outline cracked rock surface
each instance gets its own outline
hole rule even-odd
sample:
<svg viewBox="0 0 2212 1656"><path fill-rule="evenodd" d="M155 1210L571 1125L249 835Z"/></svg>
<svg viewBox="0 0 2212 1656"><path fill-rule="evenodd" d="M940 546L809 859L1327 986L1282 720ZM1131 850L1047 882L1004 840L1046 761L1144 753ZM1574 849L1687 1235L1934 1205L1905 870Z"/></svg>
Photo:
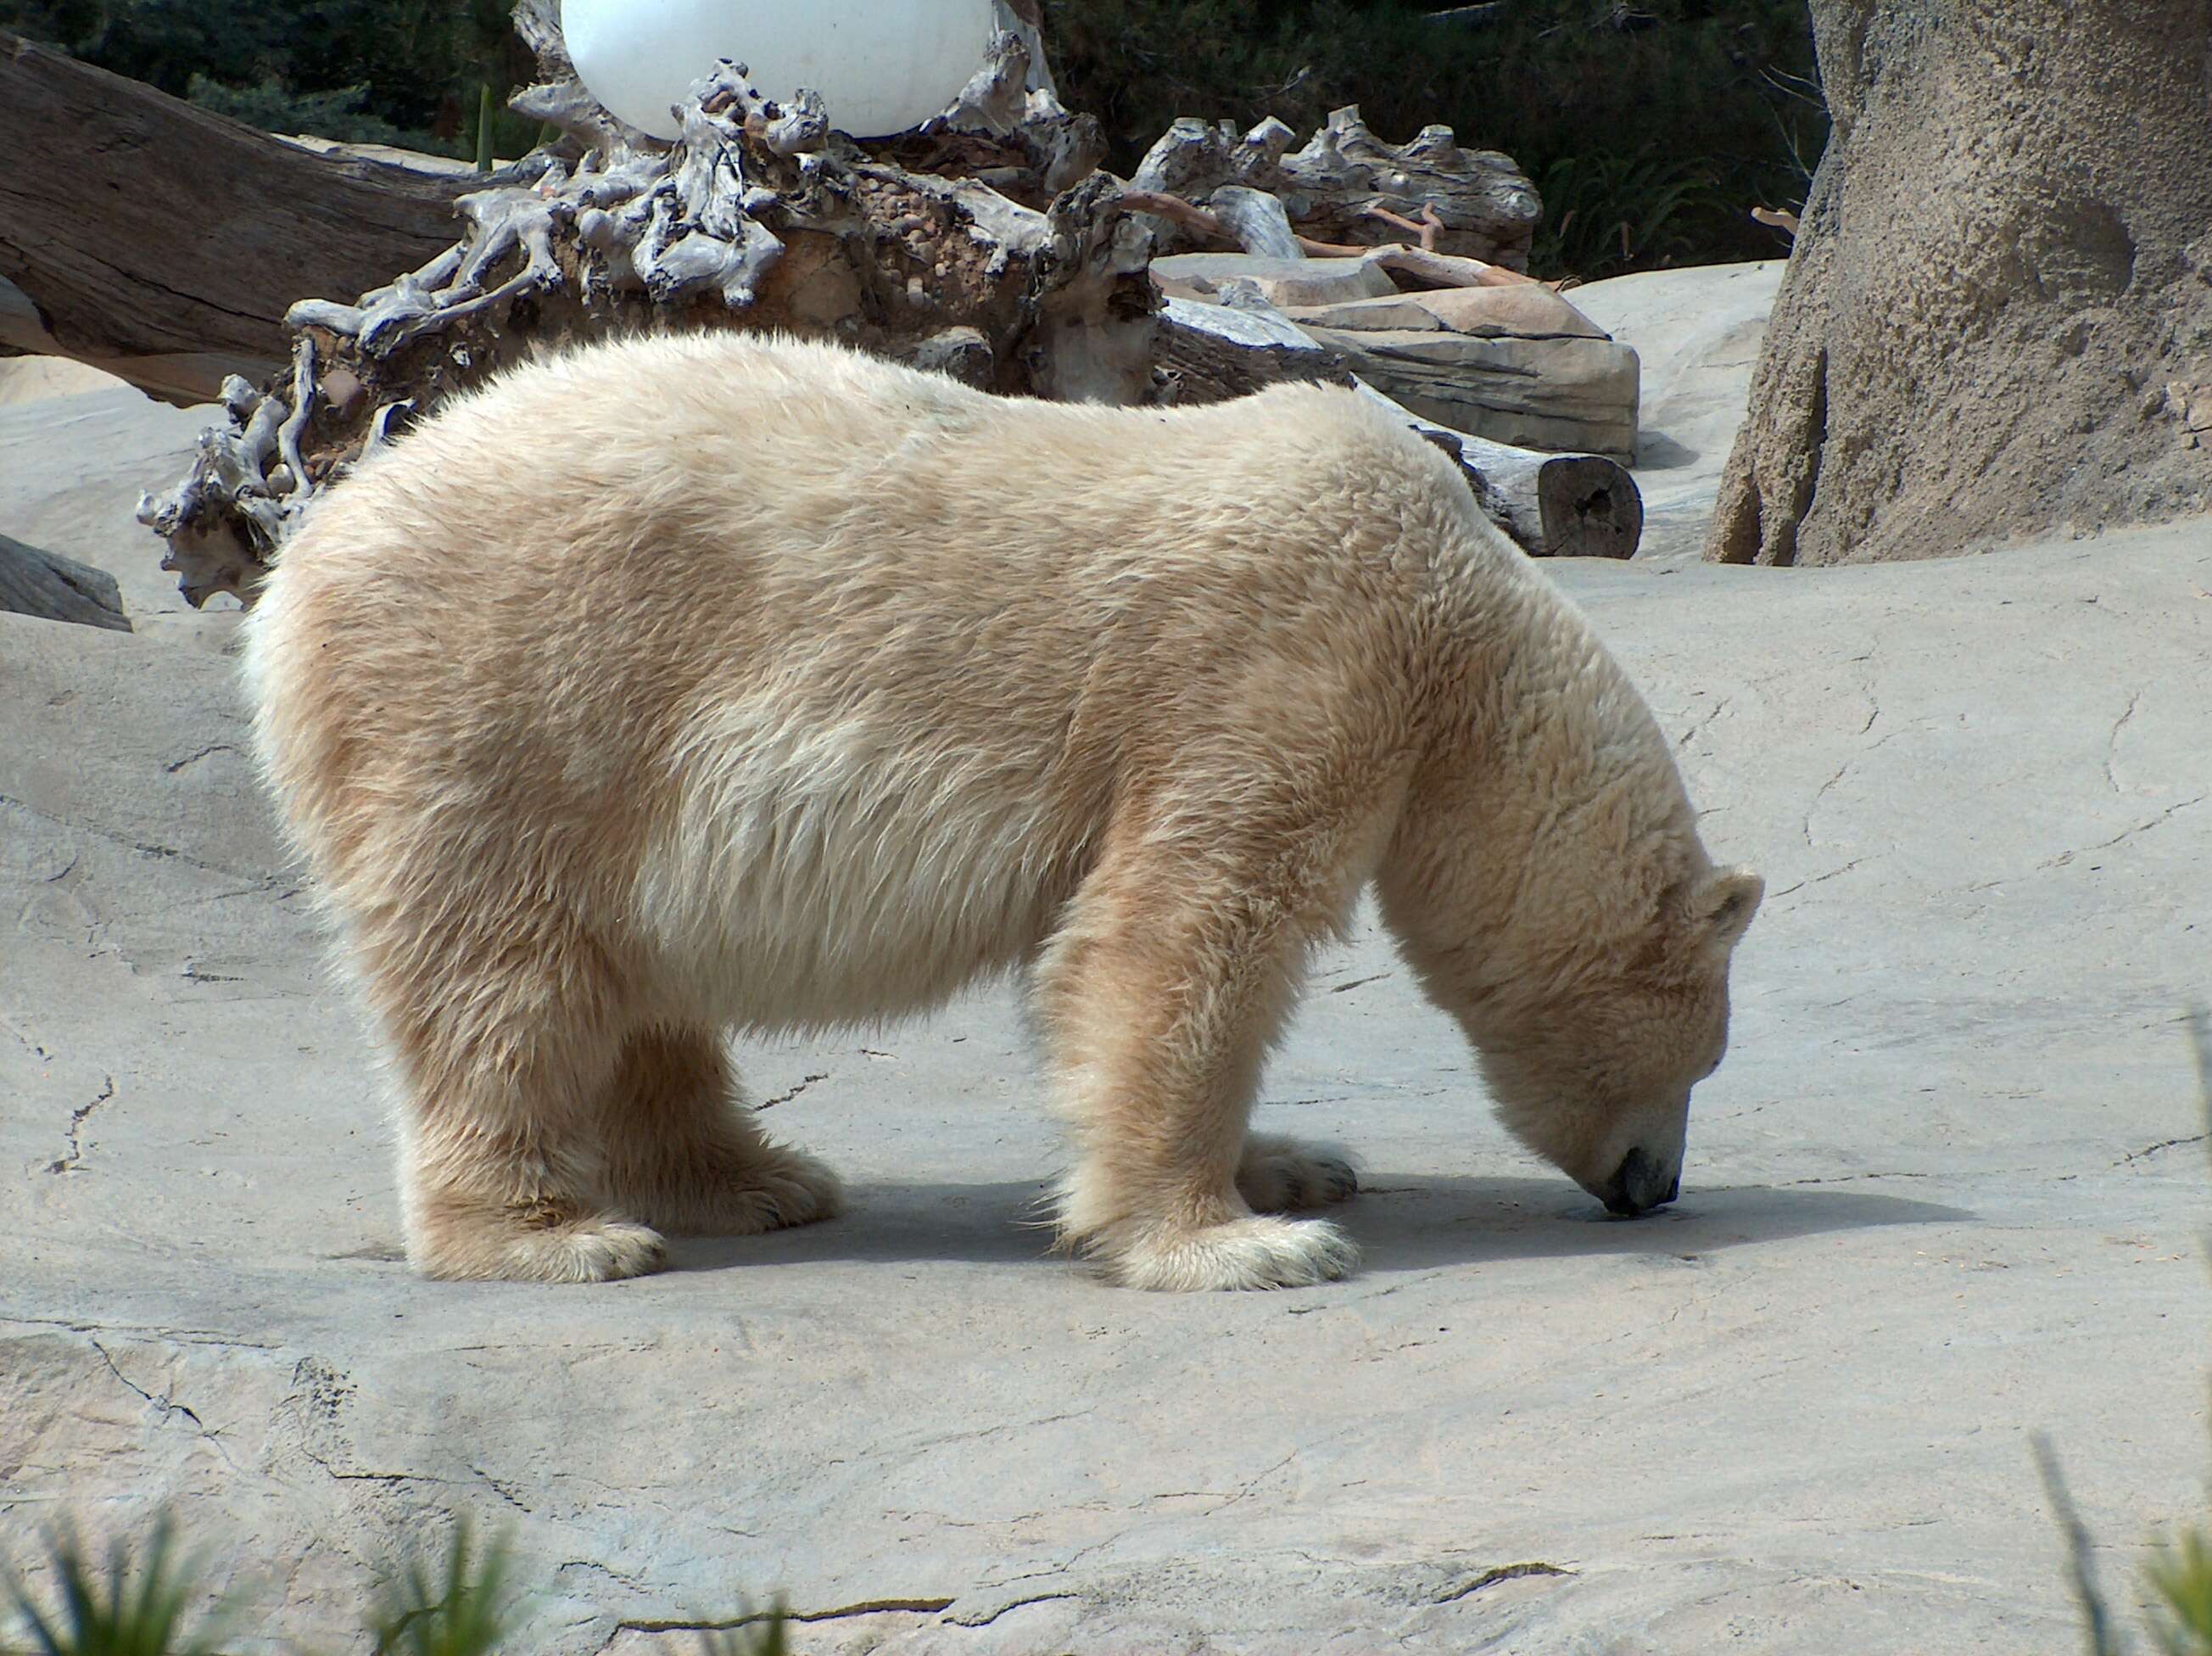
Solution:
<svg viewBox="0 0 2212 1656"><path fill-rule="evenodd" d="M831 1223L747 1241L678 1241L669 1274L591 1288L418 1282L399 1263L390 1146L371 1056L252 784L220 617L118 634L0 615L0 1543L11 1555L64 1511L100 1533L170 1504L272 1614L257 1630L337 1648L356 1626L363 1568L458 1509L510 1528L543 1592L530 1648L559 1656L690 1653L698 1629L787 1594L800 1652L1464 1651L1896 1653L2069 1649L2079 1635L2028 1435L2050 1434L2124 1608L2138 1598L2142 1543L2203 1506L2207 1173L2184 1011L2212 994L2211 531L2199 523L1954 561L1808 570L1554 562L1674 733L1715 852L1761 867L1770 894L1738 959L1733 1052L1697 1096L1682 1201L1649 1220L1616 1222L1489 1120L1467 1054L1370 928L1328 959L1266 1083L1257 1126L1352 1145L1364 1187L1343 1215L1365 1259L1348 1282L1273 1294L1176 1298L1103 1288L1029 1225L1060 1153L1009 992L981 995L921 1026L744 1051L775 1127L846 1174L851 1211ZM0 409L0 529L112 569L149 602L166 587L130 502L175 466L175 413L101 394Z"/></svg>

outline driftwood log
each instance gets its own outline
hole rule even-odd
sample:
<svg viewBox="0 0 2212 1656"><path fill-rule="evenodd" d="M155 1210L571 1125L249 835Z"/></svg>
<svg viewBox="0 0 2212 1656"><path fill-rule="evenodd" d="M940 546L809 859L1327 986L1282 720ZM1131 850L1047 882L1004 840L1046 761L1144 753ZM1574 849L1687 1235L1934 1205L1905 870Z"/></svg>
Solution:
<svg viewBox="0 0 2212 1656"><path fill-rule="evenodd" d="M1544 454L1495 442L1413 416L1382 393L1359 381L1359 390L1391 410L1458 461L1485 513L1532 556L1629 558L1639 544L1644 514L1640 490L1627 470L1608 457L1583 454Z"/></svg>
<svg viewBox="0 0 2212 1656"><path fill-rule="evenodd" d="M192 472L166 494L141 500L140 517L170 543L165 563L195 604L226 590L248 601L260 572L309 497L363 451L452 393L549 342L624 328L738 326L825 337L951 373L985 388L1069 399L1135 403L1152 393L1156 298L1146 273L1150 240L1108 175L1090 171L1095 131L1028 82L1027 46L1014 30L1001 33L975 78L946 113L894 143L865 148L831 131L819 101L805 92L781 106L750 88L742 65L726 63L693 87L678 140L665 144L619 123L574 80L548 0L524 0L516 21L538 52L544 80L512 100L565 136L532 167L458 198L466 234L411 271L352 301L302 299L288 311L290 369L258 389L240 375L222 388L231 425L206 434ZM891 158L925 141L939 144L951 174L915 172ZM1046 202L1040 210L994 188L982 174ZM1074 187L1052 192L1079 167Z"/></svg>
<svg viewBox="0 0 2212 1656"><path fill-rule="evenodd" d="M1532 183L1510 158L1496 152L1462 150L1449 127L1431 125L1402 146L1388 143L1370 131L1355 106L1336 110L1305 144L1292 151L1292 129L1273 117L1239 136L1229 124L1180 119L1156 142L1129 182L1135 190L1177 198L1237 221L1252 210L1255 192L1279 203L1292 232L1315 243L1356 247L1399 241L1411 223L1431 250L1524 271L1542 203ZM1163 253L1204 246L1202 236L1186 221L1158 216L1153 222Z"/></svg>
<svg viewBox="0 0 2212 1656"><path fill-rule="evenodd" d="M379 161L312 150L198 109L145 86L0 32L0 276L27 296L36 320L0 315L0 353L60 353L94 364L180 405L212 400L226 374L283 372L292 354L283 320L286 307L303 293L351 293L429 259L452 243L454 199L484 182L473 170Z"/></svg>
<svg viewBox="0 0 2212 1656"><path fill-rule="evenodd" d="M1459 464L1482 510L1527 552L1538 557L1631 557L1639 544L1644 513L1640 490L1628 471L1613 459L1588 454L1542 454L1492 441L1421 418L1357 377L1345 355L1317 341L1270 305L1244 297L1216 305L1170 297L1163 304L1161 349L1172 395L1181 401L1206 402L1245 394L1285 381L1317 381L1352 386L1451 455Z"/></svg>
<svg viewBox="0 0 2212 1656"><path fill-rule="evenodd" d="M0 534L0 611L117 630L131 630L115 579L105 571Z"/></svg>

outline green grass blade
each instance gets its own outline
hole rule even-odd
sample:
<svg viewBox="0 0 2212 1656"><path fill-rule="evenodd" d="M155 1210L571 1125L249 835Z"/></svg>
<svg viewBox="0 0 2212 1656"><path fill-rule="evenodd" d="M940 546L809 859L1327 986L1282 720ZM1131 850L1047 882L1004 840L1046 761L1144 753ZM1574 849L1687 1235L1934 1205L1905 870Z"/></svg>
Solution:
<svg viewBox="0 0 2212 1656"><path fill-rule="evenodd" d="M2203 1531L2192 1529L2184 1533L2177 1542L2161 1548L2144 1573L2161 1603L2154 1610L2153 1630L2166 1656L2212 1656L2212 1543Z"/></svg>
<svg viewBox="0 0 2212 1656"><path fill-rule="evenodd" d="M2090 1536L2064 1485L2054 1451L2046 1438L2039 1433L2032 1441L2050 1501L2066 1537L2075 1597L2082 1615L2090 1656L2122 1656L2124 1650L2095 1578Z"/></svg>
<svg viewBox="0 0 2212 1656"><path fill-rule="evenodd" d="M476 168L481 174L493 171L493 141L494 101L490 86L484 82L480 88L475 160Z"/></svg>

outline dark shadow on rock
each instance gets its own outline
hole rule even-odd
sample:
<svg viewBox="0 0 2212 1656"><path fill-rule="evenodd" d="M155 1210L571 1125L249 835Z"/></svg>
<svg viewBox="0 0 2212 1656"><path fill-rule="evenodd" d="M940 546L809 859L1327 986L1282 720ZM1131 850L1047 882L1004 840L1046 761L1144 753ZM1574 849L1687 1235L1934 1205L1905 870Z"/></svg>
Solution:
<svg viewBox="0 0 2212 1656"><path fill-rule="evenodd" d="M1638 433L1634 470L1646 472L1676 469L1694 464L1700 459L1699 453L1656 430L1645 428Z"/></svg>
<svg viewBox="0 0 2212 1656"><path fill-rule="evenodd" d="M1370 1272L1420 1269L1461 1263L1604 1254L1701 1255L1810 1235L1898 1225L1971 1222L1977 1215L1961 1209L1872 1190L1784 1186L1688 1187L1678 1202L1632 1220L1618 1219L1565 1180L1523 1178L1392 1178L1378 1171L1344 1215L1346 1228L1361 1245L1364 1267Z"/></svg>
<svg viewBox="0 0 2212 1656"><path fill-rule="evenodd" d="M1977 1216L1961 1209L1865 1190L1745 1186L1691 1188L1678 1203L1635 1220L1617 1220L1563 1178L1396 1176L1376 1169L1357 1199L1324 1212L1344 1225L1361 1247L1364 1272L1382 1273L1511 1259L1610 1254L1699 1255L1808 1235L1889 1226L1971 1221ZM678 1238L671 1242L673 1266L690 1270L809 1263L951 1260L980 1263L1047 1263L1054 1257L1042 1181L1038 1183L871 1184L851 1189L845 1213L823 1223L753 1238Z"/></svg>
<svg viewBox="0 0 2212 1656"><path fill-rule="evenodd" d="M757 1237L671 1238L671 1263L678 1270L818 1263L950 1260L986 1263L1046 1261L1054 1254L1044 1180L980 1184L890 1184L848 1185L844 1212L829 1221Z"/></svg>

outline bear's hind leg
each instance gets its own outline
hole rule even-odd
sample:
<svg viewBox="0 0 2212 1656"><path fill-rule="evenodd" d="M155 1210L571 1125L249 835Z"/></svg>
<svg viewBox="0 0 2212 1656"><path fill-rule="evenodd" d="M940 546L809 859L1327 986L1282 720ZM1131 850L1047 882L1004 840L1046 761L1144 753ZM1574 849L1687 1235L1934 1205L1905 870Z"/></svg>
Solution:
<svg viewBox="0 0 2212 1656"><path fill-rule="evenodd" d="M634 1032L598 1102L605 1153L601 1175L610 1202L668 1232L744 1236L831 1217L842 1206L842 1185L834 1172L811 1155L770 1142L761 1132L753 1111L743 1103L720 1035L712 1030L654 1026Z"/></svg>
<svg viewBox="0 0 2212 1656"><path fill-rule="evenodd" d="M606 1032L617 992L602 953L563 928L496 936L452 927L428 940L419 935L362 936L362 965L400 1071L400 1192L410 1265L428 1277L505 1277L520 1282L603 1282L656 1270L665 1263L661 1238L629 1213L609 1211L599 1198L599 1130L590 1101L615 1054Z"/></svg>
<svg viewBox="0 0 2212 1656"><path fill-rule="evenodd" d="M599 1199L600 1149L589 1097L610 1056L592 1037L572 998L539 995L540 984L485 984L480 992L393 1032L404 1086L400 1171L409 1263L428 1276L581 1282L628 1277L659 1269L665 1261L661 1237L629 1214L609 1210Z"/></svg>
<svg viewBox="0 0 2212 1656"><path fill-rule="evenodd" d="M1357 1255L1348 1238L1328 1222L1257 1214L1239 1185L1249 1169L1255 1195L1278 1200L1329 1187L1328 1178L1289 1179L1279 1141L1266 1141L1248 1158L1245 1126L1264 1054L1293 1000L1309 944L1327 929L1334 905L1321 892L1310 904L1256 895L1213 863L1181 863L1152 844L1096 868L1038 966L1037 990L1066 1111L1074 1123L1079 1160L1060 1187L1060 1232L1126 1286L1171 1290L1253 1288L1310 1284L1346 1275Z"/></svg>

